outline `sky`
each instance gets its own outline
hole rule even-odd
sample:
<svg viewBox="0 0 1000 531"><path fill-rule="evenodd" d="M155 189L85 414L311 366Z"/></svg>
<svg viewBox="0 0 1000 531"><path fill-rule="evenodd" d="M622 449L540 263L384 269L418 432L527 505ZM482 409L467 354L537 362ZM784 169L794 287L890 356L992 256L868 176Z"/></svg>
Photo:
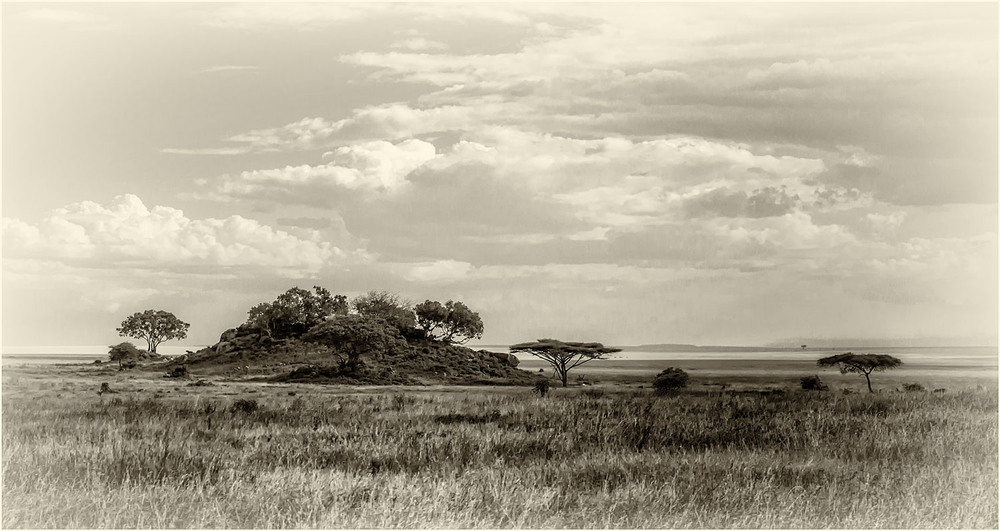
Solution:
<svg viewBox="0 0 1000 531"><path fill-rule="evenodd" d="M292 287L322 286L349 298L373 289L393 291L414 302L461 300L482 316L485 344L506 344L548 337L615 344L768 345L854 337L997 345L998 4L775 4L464 4L8 3L2 5L2 342L5 350L34 345L108 345L122 341L114 330L128 314L152 308L170 311L191 325L185 345L208 345L245 320L249 308Z"/></svg>

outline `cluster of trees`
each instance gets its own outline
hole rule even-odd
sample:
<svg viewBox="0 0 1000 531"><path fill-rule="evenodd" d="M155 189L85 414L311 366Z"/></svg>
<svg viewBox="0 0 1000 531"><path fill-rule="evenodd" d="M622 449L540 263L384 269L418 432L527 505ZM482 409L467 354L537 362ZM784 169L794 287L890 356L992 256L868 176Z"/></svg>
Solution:
<svg viewBox="0 0 1000 531"><path fill-rule="evenodd" d="M250 310L246 325L261 330L274 339L318 337L308 333L321 324L329 328L331 321L369 325L391 329L406 338L415 339L423 338L451 343L464 343L472 339L481 337L484 329L480 316L463 303L455 301L440 302L428 300L415 306L395 293L384 291L370 291L351 300L342 295L332 295L327 289L316 286L312 292L295 287L278 296L273 302L258 304Z"/></svg>
<svg viewBox="0 0 1000 531"><path fill-rule="evenodd" d="M261 303L251 308L246 324L262 331L274 339L298 338L315 326L320 324L335 315L348 315L348 303L346 297L342 295L333 296L327 289L316 286L313 293L295 286L280 295L271 303Z"/></svg>
<svg viewBox="0 0 1000 531"><path fill-rule="evenodd" d="M384 291L371 291L350 300L344 295L335 295L325 288L314 286L312 291L294 287L277 296L274 301L260 303L250 309L244 327L254 329L275 340L298 339L331 347L342 359L342 364L355 366L363 355L379 356L405 348L408 340L425 339L453 344L462 344L482 336L484 328L480 315L461 302L450 300L444 303L428 300L415 306L395 293ZM123 336L146 340L149 352L155 353L157 345L166 340L185 338L190 325L164 310L147 310L129 316L117 331ZM137 360L143 354L129 342L110 347L109 358L123 366L130 360Z"/></svg>
<svg viewBox="0 0 1000 531"><path fill-rule="evenodd" d="M443 306L440 302L427 300L423 303L417 305L414 309L418 325L428 338L451 343L466 344L470 339L481 338L484 328L482 321L477 313L469 309L464 303L456 301L447 301Z"/></svg>
<svg viewBox="0 0 1000 531"><path fill-rule="evenodd" d="M351 300L342 295L332 295L326 288L314 287L312 292L295 287L278 296L273 302L258 304L251 309L245 326L259 329L274 339L297 339L330 347L340 356L342 365L356 367L362 356L382 357L405 348L408 340L426 339L448 343L463 343L482 336L483 324L479 314L460 302L448 301L444 304L428 300L416 306L394 293L386 291L370 291Z"/></svg>

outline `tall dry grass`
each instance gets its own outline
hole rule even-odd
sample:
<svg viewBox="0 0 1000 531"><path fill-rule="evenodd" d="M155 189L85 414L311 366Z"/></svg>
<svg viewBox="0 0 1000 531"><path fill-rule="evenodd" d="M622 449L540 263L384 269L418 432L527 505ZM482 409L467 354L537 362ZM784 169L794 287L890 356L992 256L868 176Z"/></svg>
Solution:
<svg viewBox="0 0 1000 531"><path fill-rule="evenodd" d="M712 395L685 393L657 399L646 393L562 390L543 400L525 390L485 389L441 394L411 389L377 395L313 396L262 395L253 400L192 395L147 399L100 397L26 400L6 396L3 403L3 528L263 527L438 528L511 527L680 527L997 528L997 390L939 395L928 393L851 394L811 393Z"/></svg>

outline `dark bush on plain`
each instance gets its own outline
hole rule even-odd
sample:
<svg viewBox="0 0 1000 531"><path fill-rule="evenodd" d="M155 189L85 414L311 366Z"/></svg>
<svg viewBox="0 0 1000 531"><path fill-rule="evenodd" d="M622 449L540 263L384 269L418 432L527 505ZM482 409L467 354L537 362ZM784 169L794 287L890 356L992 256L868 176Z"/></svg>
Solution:
<svg viewBox="0 0 1000 531"><path fill-rule="evenodd" d="M550 386L548 379L543 379L535 382L534 388L534 392L538 393L543 399L547 394L549 392Z"/></svg>
<svg viewBox="0 0 1000 531"><path fill-rule="evenodd" d="M238 399L232 406L231 411L241 413L250 414L256 412L259 408L258 402L254 399Z"/></svg>
<svg viewBox="0 0 1000 531"><path fill-rule="evenodd" d="M908 383L903 385L903 390L907 392L921 392L927 390L924 386L918 383Z"/></svg>
<svg viewBox="0 0 1000 531"><path fill-rule="evenodd" d="M176 367L171 371L164 376L170 378L183 378L188 376L188 371L186 366L182 365Z"/></svg>
<svg viewBox="0 0 1000 531"><path fill-rule="evenodd" d="M825 391L829 389L827 385L822 382L818 375L802 377L800 381L801 383L801 388L804 390L808 390Z"/></svg>
<svg viewBox="0 0 1000 531"><path fill-rule="evenodd" d="M680 368L670 367L660 372L655 378L653 382L653 386L656 390L656 394L663 394L681 388L686 387L690 376Z"/></svg>

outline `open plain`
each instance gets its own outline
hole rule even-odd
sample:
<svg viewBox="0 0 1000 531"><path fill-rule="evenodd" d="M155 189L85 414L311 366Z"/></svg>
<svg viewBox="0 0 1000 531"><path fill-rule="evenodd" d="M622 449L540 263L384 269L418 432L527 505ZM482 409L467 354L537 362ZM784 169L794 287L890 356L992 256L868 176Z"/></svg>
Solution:
<svg viewBox="0 0 1000 531"><path fill-rule="evenodd" d="M170 379L153 370L118 371L108 365L6 365L3 371L3 528L264 527L380 528L391 527L468 528L604 527L769 528L997 528L997 388L995 367L958 374L921 367L875 374L876 393L863 392L863 377L818 370L799 361L606 360L584 366L581 380L541 398L528 387L484 386L329 386L208 378L209 385L196 386L197 379ZM669 396L654 396L648 382L667 365L683 366L692 376L688 387ZM799 390L798 376L816 373L831 385L829 392ZM900 392L896 386L922 380L927 391ZM541 365L528 361L521 367L536 373ZM97 394L103 382L114 392Z"/></svg>

